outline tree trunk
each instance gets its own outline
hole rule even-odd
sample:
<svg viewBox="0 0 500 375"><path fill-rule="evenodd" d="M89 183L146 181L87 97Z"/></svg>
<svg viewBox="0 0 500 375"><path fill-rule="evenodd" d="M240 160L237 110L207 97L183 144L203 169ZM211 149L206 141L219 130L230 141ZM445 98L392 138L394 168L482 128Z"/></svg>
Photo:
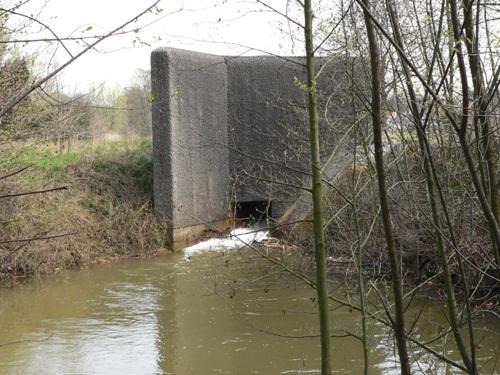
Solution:
<svg viewBox="0 0 500 375"><path fill-rule="evenodd" d="M317 100L314 51L313 40L312 11L311 0L304 0L304 10L305 28L304 28L306 52L307 84L308 97L309 133L311 152L313 217L314 232L317 292L319 311L320 332L321 342L321 375L331 375L330 340L327 271L325 241L324 232L323 198L321 176L320 150L319 139L319 124L317 112Z"/></svg>
<svg viewBox="0 0 500 375"><path fill-rule="evenodd" d="M382 133L381 94L380 69L380 58L378 45L374 28L369 14L370 4L370 0L363 0L364 7L363 10L369 45L371 71L372 91L371 106L374 144L375 162L379 191L379 196L381 207L381 212L392 278L395 310L394 331L397 345L401 368L401 375L410 375L410 366L407 348L404 317L403 296L403 288L399 264L399 255L394 242L385 178L385 171L383 150Z"/></svg>

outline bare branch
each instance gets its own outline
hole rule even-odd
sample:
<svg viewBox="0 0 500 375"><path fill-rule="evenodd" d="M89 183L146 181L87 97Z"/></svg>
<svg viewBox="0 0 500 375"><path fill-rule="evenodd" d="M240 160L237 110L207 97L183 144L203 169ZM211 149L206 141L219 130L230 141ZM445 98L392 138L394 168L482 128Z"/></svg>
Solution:
<svg viewBox="0 0 500 375"><path fill-rule="evenodd" d="M80 232L67 232L69 233L57 234L59 235L46 236L36 237L25 239L6 240L2 240L1 239L0 244L19 243L34 242L32 241L46 240L53 239L70 236L78 234Z"/></svg>
<svg viewBox="0 0 500 375"><path fill-rule="evenodd" d="M42 190L25 192L18 193L14 193L2 195L0 195L0 199L17 197L29 195L40 194L57 191L66 190L68 189L68 186L62 186L64 187L60 187Z"/></svg>
<svg viewBox="0 0 500 375"><path fill-rule="evenodd" d="M25 98L32 93L35 89L43 84L59 73L61 71L71 64L77 59L92 49L104 40L118 32L131 23L134 22L155 7L156 7L160 0L156 0L155 2L140 13L119 26L108 33L101 37L96 41L90 44L72 58L55 70L41 79L36 82L13 99L0 113L0 117L2 117Z"/></svg>

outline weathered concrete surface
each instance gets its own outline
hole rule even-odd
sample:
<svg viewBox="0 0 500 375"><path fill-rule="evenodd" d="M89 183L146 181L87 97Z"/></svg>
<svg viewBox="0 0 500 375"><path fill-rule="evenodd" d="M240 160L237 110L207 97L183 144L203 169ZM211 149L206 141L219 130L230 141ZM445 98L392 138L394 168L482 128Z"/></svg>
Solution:
<svg viewBox="0 0 500 375"><path fill-rule="evenodd" d="M166 217L174 247L181 238L184 244L189 237L191 227L194 233L228 219L232 202L271 201L273 216L279 217L286 213L288 217L297 217L297 209L290 211L290 207L305 207L309 198L293 186L309 186L309 149L306 98L304 89L305 75L304 59L268 56L244 57L223 57L172 49L161 48L152 53L153 122L154 154L154 188L156 209ZM318 65L323 77L318 83L321 130L320 135L324 160L332 160L332 153L339 140L353 124L361 107L353 91L363 91L366 86L362 66L353 61L319 59ZM331 178L339 168L325 165L325 177Z"/></svg>
<svg viewBox="0 0 500 375"><path fill-rule="evenodd" d="M193 227L198 233L202 224L208 227L226 219L228 211L227 187L229 178L229 163L227 143L227 90L226 67L223 57L170 49L161 48L154 51L151 55L153 104L154 199L156 208L166 219L173 248L185 242L186 228Z"/></svg>
<svg viewBox="0 0 500 375"><path fill-rule="evenodd" d="M239 202L261 200L269 200L273 202L272 209L274 216L279 217L284 214L301 193L294 187L284 184L309 187L310 155L307 106L307 97L304 89L306 74L303 58L291 57L257 56L227 59L229 144L230 148L230 174L232 179L235 199ZM359 105L347 76L351 76L354 62L340 59L334 61L324 58L317 60L317 70L322 70L321 78L318 83L318 99L322 160L329 161L324 170L326 178L331 178L337 173L338 167L333 168L332 161L345 152L345 148L340 148L332 155L339 140L354 122L355 116L354 108ZM365 85L358 81L362 74L356 80L357 90Z"/></svg>
<svg viewBox="0 0 500 375"><path fill-rule="evenodd" d="M270 56L258 56L233 59L227 61L228 83L228 115L230 151L230 170L235 192L234 199L239 202L244 201L269 200L273 202L273 213L278 216L296 193L296 190L281 184L270 183L269 180L291 184L302 185L304 175L292 173L290 168L299 168L308 163L307 142L307 135L304 131L307 127L307 118L305 110L306 99L302 89L295 82L305 75L305 71L300 59L289 59L285 60Z"/></svg>

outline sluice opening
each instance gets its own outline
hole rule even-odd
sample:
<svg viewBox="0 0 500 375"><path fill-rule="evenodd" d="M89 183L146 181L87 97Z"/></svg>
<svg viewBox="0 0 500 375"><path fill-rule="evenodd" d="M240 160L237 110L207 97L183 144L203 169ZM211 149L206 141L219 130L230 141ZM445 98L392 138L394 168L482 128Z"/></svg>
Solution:
<svg viewBox="0 0 500 375"><path fill-rule="evenodd" d="M232 204L232 211L234 215L236 221L243 225L248 225L257 224L267 220L268 218L272 216L272 201L260 200L256 201L234 202Z"/></svg>

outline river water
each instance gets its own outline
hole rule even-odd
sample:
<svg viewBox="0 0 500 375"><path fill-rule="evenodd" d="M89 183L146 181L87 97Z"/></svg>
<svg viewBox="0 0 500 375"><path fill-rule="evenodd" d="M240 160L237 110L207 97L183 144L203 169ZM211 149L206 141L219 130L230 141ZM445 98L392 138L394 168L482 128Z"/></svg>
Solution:
<svg viewBox="0 0 500 375"><path fill-rule="evenodd" d="M0 374L228 374L313 374L319 372L319 346L315 294L301 282L272 265L250 250L240 250L186 255L178 254L153 260L124 262L73 272L65 272L47 279L0 291ZM382 325L369 323L371 374L399 374L394 359L393 342ZM333 366L338 374L361 374L363 363L360 343L355 337L333 337ZM479 355L485 373L495 373L499 368L493 361L500 356L498 328L495 322L484 319L477 325L481 348ZM414 334L423 339L437 333L445 324L440 303L423 305L421 324ZM331 320L334 333L341 336L347 332L359 333L359 314L332 305ZM416 349L412 358L420 360L413 366L429 374L460 374ZM457 358L451 344L447 346L448 355Z"/></svg>

